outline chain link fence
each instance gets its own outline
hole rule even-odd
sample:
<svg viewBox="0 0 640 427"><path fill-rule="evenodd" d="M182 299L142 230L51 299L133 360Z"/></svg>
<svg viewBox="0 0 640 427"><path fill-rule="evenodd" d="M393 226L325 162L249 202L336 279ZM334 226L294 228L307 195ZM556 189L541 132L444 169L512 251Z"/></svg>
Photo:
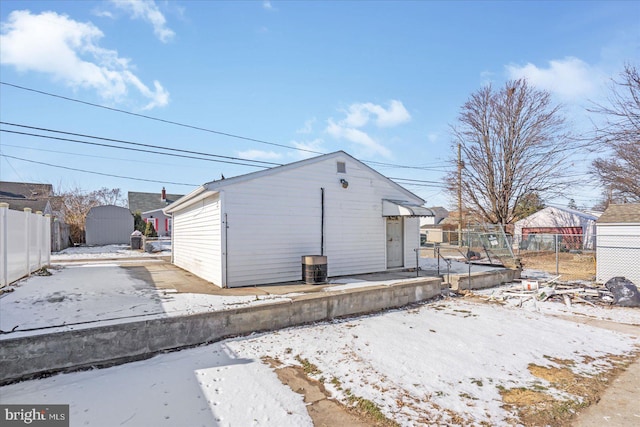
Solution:
<svg viewBox="0 0 640 427"><path fill-rule="evenodd" d="M499 229L486 229L482 231L467 229L461 231L433 230L422 230L420 257L425 258L436 258L439 254L442 258L490 264L502 264L506 267L513 268L519 265L528 270L535 270L559 277L561 281L574 281L579 280L605 282L611 277L624 276L635 283L640 283L640 235L603 235L597 236L578 234L544 234L510 235L501 233Z"/></svg>

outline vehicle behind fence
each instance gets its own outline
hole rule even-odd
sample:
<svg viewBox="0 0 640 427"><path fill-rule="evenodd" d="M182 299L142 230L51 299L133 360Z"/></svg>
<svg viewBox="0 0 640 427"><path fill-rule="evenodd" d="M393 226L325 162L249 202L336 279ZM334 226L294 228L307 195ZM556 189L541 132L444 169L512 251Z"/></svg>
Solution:
<svg viewBox="0 0 640 427"><path fill-rule="evenodd" d="M434 257L453 258L458 260L494 264L502 263L506 267L513 268L520 265L526 270L536 270L560 277L560 281L583 280L604 282L612 277L623 276L640 282L636 277L640 277L640 235L606 235L597 236L578 234L542 234L510 235L492 228L481 230L469 228L461 231L423 230L423 242L420 252L420 257ZM600 256L600 262L596 273L596 258Z"/></svg>

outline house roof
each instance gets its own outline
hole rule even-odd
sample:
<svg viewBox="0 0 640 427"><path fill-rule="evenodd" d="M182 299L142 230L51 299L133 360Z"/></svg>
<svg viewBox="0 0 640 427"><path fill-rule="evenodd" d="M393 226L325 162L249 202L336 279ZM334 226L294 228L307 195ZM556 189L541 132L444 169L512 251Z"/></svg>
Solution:
<svg viewBox="0 0 640 427"><path fill-rule="evenodd" d="M626 204L611 204L600 217L597 221L598 224L607 223L640 223L640 203L630 203Z"/></svg>
<svg viewBox="0 0 640 427"><path fill-rule="evenodd" d="M47 207L49 204L49 199L42 199L38 200L34 199L18 198L6 198L0 196L0 202L4 202L9 204L9 209L15 210L22 211L26 208L30 208L33 213L40 211L43 212L47 212Z"/></svg>
<svg viewBox="0 0 640 427"><path fill-rule="evenodd" d="M571 218L581 218L581 221L596 221L599 217L596 215L560 206L550 205L526 217L515 222L515 226L528 226L532 223L548 217L552 215L556 221L563 220L567 220Z"/></svg>
<svg viewBox="0 0 640 427"><path fill-rule="evenodd" d="M409 197L419 200L424 203L423 199L401 186L382 174L343 151L338 151L326 154L298 161L275 167L238 176L209 182L204 184L180 199L169 209L164 212L170 212L179 206L195 198L201 197L205 193L216 192L226 186L279 173L285 171L305 166L336 157L347 157L358 163L376 175L385 180Z"/></svg>
<svg viewBox="0 0 640 427"><path fill-rule="evenodd" d="M161 192L154 193L132 192L128 192L128 196L129 210L132 212L145 212L154 210L163 209L183 196L184 195L172 194L166 194L166 201L161 201Z"/></svg>
<svg viewBox="0 0 640 427"><path fill-rule="evenodd" d="M557 210L563 211L568 213L582 217L586 219L592 220L596 220L597 219L599 215L578 210L565 207L553 205L550 205L545 208L541 209L544 210L550 208Z"/></svg>
<svg viewBox="0 0 640 427"><path fill-rule="evenodd" d="M53 195L53 188L51 184L30 183L14 182L0 181L0 197L5 198L32 199L47 199Z"/></svg>
<svg viewBox="0 0 640 427"><path fill-rule="evenodd" d="M38 211L47 212L47 207L51 207L49 201L52 197L53 189L51 184L27 183L0 181L0 202L4 202L9 204L9 208L13 210L24 210L24 208L30 208L34 213Z"/></svg>

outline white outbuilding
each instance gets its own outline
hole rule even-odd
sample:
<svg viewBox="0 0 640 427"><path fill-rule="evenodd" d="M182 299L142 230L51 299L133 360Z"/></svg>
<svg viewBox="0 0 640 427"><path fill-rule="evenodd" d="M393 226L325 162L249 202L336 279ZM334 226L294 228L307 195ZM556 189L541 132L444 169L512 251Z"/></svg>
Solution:
<svg viewBox="0 0 640 427"><path fill-rule="evenodd" d="M342 151L332 153L261 171L208 183L181 198L164 210L173 217L172 263L220 287L235 287L302 280L305 259L325 259L328 277L376 272L415 266L415 249L419 248L419 217L433 214L423 206L424 200Z"/></svg>
<svg viewBox="0 0 640 427"><path fill-rule="evenodd" d="M594 249L596 228L595 228L599 213L589 213L567 208L556 206L548 206L538 211L527 217L515 222L514 227L514 233L515 239L519 242L521 249L527 249L527 245L535 235L559 235L560 239L564 245L571 249ZM535 240L539 243L539 239Z"/></svg>
<svg viewBox="0 0 640 427"><path fill-rule="evenodd" d="M130 236L134 229L134 218L129 209L113 205L103 205L94 207L90 209L86 217L85 226L85 239L87 245L126 244L130 242Z"/></svg>
<svg viewBox="0 0 640 427"><path fill-rule="evenodd" d="M598 282L604 283L613 277L623 276L640 287L640 203L610 205L600 217L597 222L596 278Z"/></svg>

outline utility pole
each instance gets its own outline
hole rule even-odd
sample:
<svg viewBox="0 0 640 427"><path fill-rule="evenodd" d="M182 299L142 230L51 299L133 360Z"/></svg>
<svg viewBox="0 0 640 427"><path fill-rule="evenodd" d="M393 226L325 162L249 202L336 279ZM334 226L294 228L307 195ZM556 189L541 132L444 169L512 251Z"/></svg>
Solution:
<svg viewBox="0 0 640 427"><path fill-rule="evenodd" d="M458 160L457 164L458 168L458 186L457 184L458 190L458 213L459 217L458 224L458 246L461 247L462 245L462 220L463 222L462 213L462 169L461 148L461 144L459 141L458 146Z"/></svg>

